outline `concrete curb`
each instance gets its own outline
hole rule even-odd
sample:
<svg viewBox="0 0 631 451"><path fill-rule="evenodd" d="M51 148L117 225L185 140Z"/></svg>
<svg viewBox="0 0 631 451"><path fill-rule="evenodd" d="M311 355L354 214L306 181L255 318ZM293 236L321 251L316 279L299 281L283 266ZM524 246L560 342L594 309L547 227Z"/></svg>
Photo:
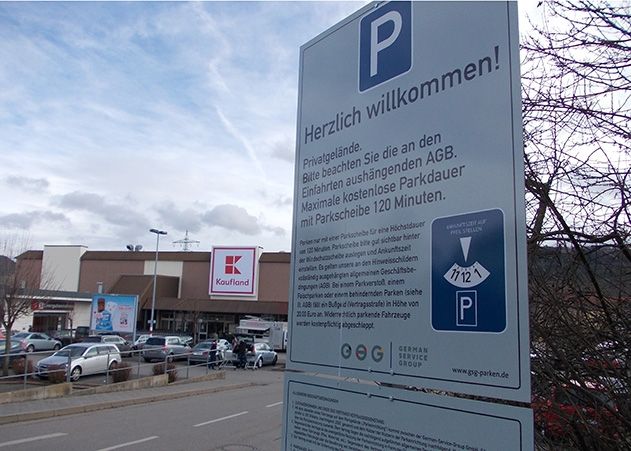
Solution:
<svg viewBox="0 0 631 451"><path fill-rule="evenodd" d="M41 387L37 387L26 389L0 393L0 405L9 403L33 400L37 400L55 398L67 396L72 393L72 384L68 383L62 383Z"/></svg>
<svg viewBox="0 0 631 451"><path fill-rule="evenodd" d="M114 401L109 401L49 410L22 413L3 416L0 416L0 425L14 423L24 421L29 421L61 416L92 412L100 410L131 406L146 403L177 399L192 396L214 393L221 391L234 390L259 385L254 382L245 383L215 387L198 388L193 390L154 394L148 396Z"/></svg>

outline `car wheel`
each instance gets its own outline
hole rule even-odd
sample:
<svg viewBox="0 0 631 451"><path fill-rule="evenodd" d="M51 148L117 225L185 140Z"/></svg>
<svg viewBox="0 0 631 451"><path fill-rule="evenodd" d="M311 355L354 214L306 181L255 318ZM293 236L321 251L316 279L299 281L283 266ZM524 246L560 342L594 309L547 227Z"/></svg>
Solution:
<svg viewBox="0 0 631 451"><path fill-rule="evenodd" d="M144 357L144 361L147 363L151 362L151 359Z"/></svg>
<svg viewBox="0 0 631 451"><path fill-rule="evenodd" d="M272 364L273 366L277 364L278 358L277 356L274 356L274 358L272 362Z"/></svg>
<svg viewBox="0 0 631 451"><path fill-rule="evenodd" d="M116 361L112 361L109 366L109 371L115 370L118 366L118 362Z"/></svg>
<svg viewBox="0 0 631 451"><path fill-rule="evenodd" d="M70 377L71 381L75 382L78 381L82 373L81 367L78 366L72 369Z"/></svg>
<svg viewBox="0 0 631 451"><path fill-rule="evenodd" d="M58 350L62 347L58 344L55 344L53 348L56 352Z"/></svg>
<svg viewBox="0 0 631 451"><path fill-rule="evenodd" d="M260 369L263 365L263 359L261 358L259 359L258 359L256 363L256 367Z"/></svg>
<svg viewBox="0 0 631 451"><path fill-rule="evenodd" d="M34 350L34 346L31 344L32 345L28 345L26 349L26 352L32 353Z"/></svg>

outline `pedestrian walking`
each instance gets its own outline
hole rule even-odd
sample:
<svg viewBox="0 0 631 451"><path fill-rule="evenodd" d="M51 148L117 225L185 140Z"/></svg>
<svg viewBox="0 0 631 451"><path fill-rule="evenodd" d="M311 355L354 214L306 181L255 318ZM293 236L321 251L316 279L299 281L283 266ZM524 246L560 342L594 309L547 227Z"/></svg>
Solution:
<svg viewBox="0 0 631 451"><path fill-rule="evenodd" d="M214 339L211 343L209 355L209 359L208 368L209 368L214 370L216 366L217 348L217 343Z"/></svg>

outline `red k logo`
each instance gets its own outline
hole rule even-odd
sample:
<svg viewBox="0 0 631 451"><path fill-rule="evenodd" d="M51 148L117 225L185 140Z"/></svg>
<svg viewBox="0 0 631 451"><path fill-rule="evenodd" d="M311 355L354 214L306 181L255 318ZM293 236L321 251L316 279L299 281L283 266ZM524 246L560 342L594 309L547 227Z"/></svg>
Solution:
<svg viewBox="0 0 631 451"><path fill-rule="evenodd" d="M236 266L237 262L243 257L240 256L226 256L225 259L225 274L242 274Z"/></svg>

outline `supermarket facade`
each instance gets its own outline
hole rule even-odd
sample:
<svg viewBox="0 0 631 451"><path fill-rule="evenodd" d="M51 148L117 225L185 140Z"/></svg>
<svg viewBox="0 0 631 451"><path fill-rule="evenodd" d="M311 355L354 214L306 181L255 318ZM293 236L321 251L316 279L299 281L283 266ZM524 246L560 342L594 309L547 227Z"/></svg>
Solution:
<svg viewBox="0 0 631 451"><path fill-rule="evenodd" d="M291 254L262 252L256 247L215 247L212 252L160 252L156 266L156 252L90 251L85 246L71 245L44 246L44 250L30 250L18 256L16 274L25 295L31 298L31 314L19 319L13 330L28 329L44 332L90 325L92 298L97 293L134 295L138 296L138 302L136 327L138 331L148 331L153 306L156 331L193 335L197 339L204 339L214 334L220 335L233 333L241 318L252 316L275 321L287 321ZM152 299L155 279L155 305Z"/></svg>

